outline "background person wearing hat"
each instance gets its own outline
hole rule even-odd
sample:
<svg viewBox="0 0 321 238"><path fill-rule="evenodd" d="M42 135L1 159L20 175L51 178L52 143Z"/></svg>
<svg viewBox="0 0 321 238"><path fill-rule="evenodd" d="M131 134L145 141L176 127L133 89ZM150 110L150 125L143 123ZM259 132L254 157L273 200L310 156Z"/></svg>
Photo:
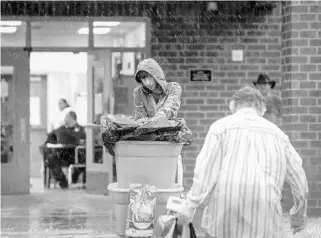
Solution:
<svg viewBox="0 0 321 238"><path fill-rule="evenodd" d="M266 107L267 105L266 111L264 115L265 118L274 123L278 125L280 122L282 114L282 102L281 98L271 92L271 91L275 86L275 81L271 81L268 75L266 74L259 74L258 78L256 82L253 82L254 86L258 89L265 98L266 100Z"/></svg>

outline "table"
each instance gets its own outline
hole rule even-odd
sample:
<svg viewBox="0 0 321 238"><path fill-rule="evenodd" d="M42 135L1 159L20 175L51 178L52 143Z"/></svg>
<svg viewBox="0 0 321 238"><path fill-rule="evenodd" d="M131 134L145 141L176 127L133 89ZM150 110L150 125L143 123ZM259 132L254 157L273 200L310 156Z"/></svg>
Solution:
<svg viewBox="0 0 321 238"><path fill-rule="evenodd" d="M56 150L73 149L74 149L78 146L77 145L67 144L55 144L47 143L47 144L40 147L43 154L44 173L44 187L46 188L50 188L50 182L52 175L50 169L48 169L48 156Z"/></svg>
<svg viewBox="0 0 321 238"><path fill-rule="evenodd" d="M43 154L44 172L44 187L46 188L50 188L51 173L50 168L48 171L48 159L49 153L54 151L55 150L74 149L75 151L75 158L73 163L69 166L68 171L68 183L71 184L72 177L72 173L74 168L85 168L86 166L86 159L84 162L80 160L79 155L81 150L87 151L86 150L86 145L82 144L83 145L60 144L53 144L47 143L47 144L40 147ZM95 153L97 152L101 152L103 149L103 145L97 144L93 147L95 148Z"/></svg>

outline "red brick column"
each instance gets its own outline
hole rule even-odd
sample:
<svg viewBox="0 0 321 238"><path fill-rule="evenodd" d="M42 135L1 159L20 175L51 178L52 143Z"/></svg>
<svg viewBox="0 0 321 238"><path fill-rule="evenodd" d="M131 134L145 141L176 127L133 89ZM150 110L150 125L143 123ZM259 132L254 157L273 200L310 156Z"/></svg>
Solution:
<svg viewBox="0 0 321 238"><path fill-rule="evenodd" d="M311 216L321 216L321 1L284 1L282 8L282 97L284 105L284 122L283 129L289 136L294 146L303 159L304 168L308 178L310 193L308 214ZM292 205L288 190L285 194L284 208L288 208Z"/></svg>

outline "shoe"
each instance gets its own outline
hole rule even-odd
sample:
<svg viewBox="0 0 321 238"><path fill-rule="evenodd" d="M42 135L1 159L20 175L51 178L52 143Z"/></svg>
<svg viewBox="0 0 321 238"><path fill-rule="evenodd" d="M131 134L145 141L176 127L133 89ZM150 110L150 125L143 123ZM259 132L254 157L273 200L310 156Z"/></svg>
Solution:
<svg viewBox="0 0 321 238"><path fill-rule="evenodd" d="M63 182L59 182L59 184L60 188L64 189L68 189L68 183Z"/></svg>

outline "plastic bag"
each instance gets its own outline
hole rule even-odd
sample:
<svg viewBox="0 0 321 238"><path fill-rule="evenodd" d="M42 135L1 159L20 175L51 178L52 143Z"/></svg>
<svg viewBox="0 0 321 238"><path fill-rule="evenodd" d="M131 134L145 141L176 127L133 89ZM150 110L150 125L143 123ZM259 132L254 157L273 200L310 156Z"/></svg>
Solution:
<svg viewBox="0 0 321 238"><path fill-rule="evenodd" d="M156 187L150 185L130 184L130 190L129 194L130 198L130 201L128 209L128 215L126 224L126 228L125 235L128 237L151 237L153 233L154 227L154 214L156 203Z"/></svg>
<svg viewBox="0 0 321 238"><path fill-rule="evenodd" d="M163 215L159 217L155 226L154 236L157 238L197 238L196 233L194 227L192 223L184 225L185 226L180 227L177 223L177 219L174 213L169 213Z"/></svg>
<svg viewBox="0 0 321 238"><path fill-rule="evenodd" d="M189 224L190 234L190 238L197 238L195 229L192 223Z"/></svg>
<svg viewBox="0 0 321 238"><path fill-rule="evenodd" d="M193 137L192 133L187 126L185 120L180 118L171 120L167 120L167 119L163 117L155 118L145 118L136 120L135 118L129 117L122 115L116 115L112 116L103 116L101 119L101 126L102 140L104 145L112 156L115 156L113 149L113 144L121 140L129 140L152 141L167 141L175 143L184 143L184 145L189 145L192 143Z"/></svg>

